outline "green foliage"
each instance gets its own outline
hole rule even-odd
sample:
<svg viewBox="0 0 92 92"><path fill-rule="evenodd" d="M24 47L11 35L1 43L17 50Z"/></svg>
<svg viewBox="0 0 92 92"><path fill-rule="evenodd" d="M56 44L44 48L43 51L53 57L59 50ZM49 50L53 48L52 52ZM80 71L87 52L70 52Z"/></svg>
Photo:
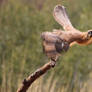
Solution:
<svg viewBox="0 0 92 92"><path fill-rule="evenodd" d="M44 31L51 31L56 28L57 29L62 28L54 19L52 14L53 8L54 8L56 4L61 4L65 5L69 14L71 20L74 26L79 29L83 31L92 28L91 23L92 25L92 11L91 13L92 5L91 6L92 1L90 0L68 0L70 1L62 0L64 1L58 0L59 1L53 0L47 0L43 2L43 0L40 0L39 4L36 0L27 1L25 2L19 1L9 0L8 2L3 5L0 9L0 91L3 92L16 92L16 90L20 84L22 80L39 67L46 63L48 61L46 56L43 54L42 50L40 34ZM60 88L58 87L64 86L64 87L68 86L67 89L68 89L72 92L72 83L74 83L76 89L76 84L73 80L78 80L77 83L80 79L81 83L83 83L88 79L90 71L91 73L92 71L92 47L91 45L89 46L82 46L84 47L76 46L70 48L68 52L63 55L57 63L58 63L56 67L48 73L45 79L49 76L51 72L55 72L54 73L52 80L52 82L54 78L57 79L57 85L55 88L59 90Z"/></svg>

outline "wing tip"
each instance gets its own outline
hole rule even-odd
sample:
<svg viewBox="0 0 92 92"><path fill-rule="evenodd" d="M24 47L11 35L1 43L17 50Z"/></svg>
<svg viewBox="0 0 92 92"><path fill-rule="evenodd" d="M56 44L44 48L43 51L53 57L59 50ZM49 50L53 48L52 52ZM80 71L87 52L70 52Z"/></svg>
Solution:
<svg viewBox="0 0 92 92"><path fill-rule="evenodd" d="M54 11L54 12L58 12L59 9L63 10L64 8L65 10L65 6L59 4L55 6Z"/></svg>

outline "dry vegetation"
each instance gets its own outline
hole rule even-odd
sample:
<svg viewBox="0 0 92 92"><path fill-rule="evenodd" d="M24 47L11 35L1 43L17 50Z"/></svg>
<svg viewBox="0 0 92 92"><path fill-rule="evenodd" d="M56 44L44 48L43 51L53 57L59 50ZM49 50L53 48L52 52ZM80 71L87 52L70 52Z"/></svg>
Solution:
<svg viewBox="0 0 92 92"><path fill-rule="evenodd" d="M0 1L0 92L16 92L17 89L20 85L24 78L28 76L38 68L44 64L48 61L46 56L43 54L41 44L40 34L44 31L52 31L52 29L56 28L60 28L62 27L58 24L57 24L52 15L52 11L55 5L58 4L62 4L66 6L70 17L72 22L75 27L83 31L92 28L92 0L43 0L39 0L39 2L36 0L8 0L4 0L3 4ZM92 45L83 47L77 46L75 46L71 48L70 49L58 62L55 68L51 70L42 77L41 77L36 81L33 84L28 91L29 92L91 92L92 90Z"/></svg>

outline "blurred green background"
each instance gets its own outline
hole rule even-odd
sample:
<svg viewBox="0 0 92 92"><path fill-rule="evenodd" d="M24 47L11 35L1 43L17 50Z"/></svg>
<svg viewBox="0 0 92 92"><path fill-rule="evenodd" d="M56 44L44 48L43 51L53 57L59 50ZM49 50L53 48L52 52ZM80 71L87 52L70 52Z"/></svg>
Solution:
<svg viewBox="0 0 92 92"><path fill-rule="evenodd" d="M48 62L48 61L47 57L43 54L40 35L42 34L40 33L47 31L51 31L56 28L57 29L63 28L54 20L52 13L55 6L55 5L60 4L65 6L69 15L71 21L74 26L78 29L82 31L87 31L87 30L92 28L92 0L0 0L0 92L16 92L17 88L19 87L23 80L25 78L28 76L38 68ZM70 48L68 52L63 55L57 63L56 68L52 69L47 73L34 82L33 84L28 91L29 92L92 92L92 45L86 46L80 46L76 45L71 48Z"/></svg>

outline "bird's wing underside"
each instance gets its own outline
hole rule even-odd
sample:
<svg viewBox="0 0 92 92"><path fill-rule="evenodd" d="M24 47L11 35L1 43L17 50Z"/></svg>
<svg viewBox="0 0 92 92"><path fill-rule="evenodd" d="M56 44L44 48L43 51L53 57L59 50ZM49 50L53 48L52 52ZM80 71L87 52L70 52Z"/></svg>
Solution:
<svg viewBox="0 0 92 92"><path fill-rule="evenodd" d="M54 8L53 15L54 17L57 22L61 25L62 25L65 31L71 31L75 30L72 25L68 17L65 7L60 5L58 5Z"/></svg>

